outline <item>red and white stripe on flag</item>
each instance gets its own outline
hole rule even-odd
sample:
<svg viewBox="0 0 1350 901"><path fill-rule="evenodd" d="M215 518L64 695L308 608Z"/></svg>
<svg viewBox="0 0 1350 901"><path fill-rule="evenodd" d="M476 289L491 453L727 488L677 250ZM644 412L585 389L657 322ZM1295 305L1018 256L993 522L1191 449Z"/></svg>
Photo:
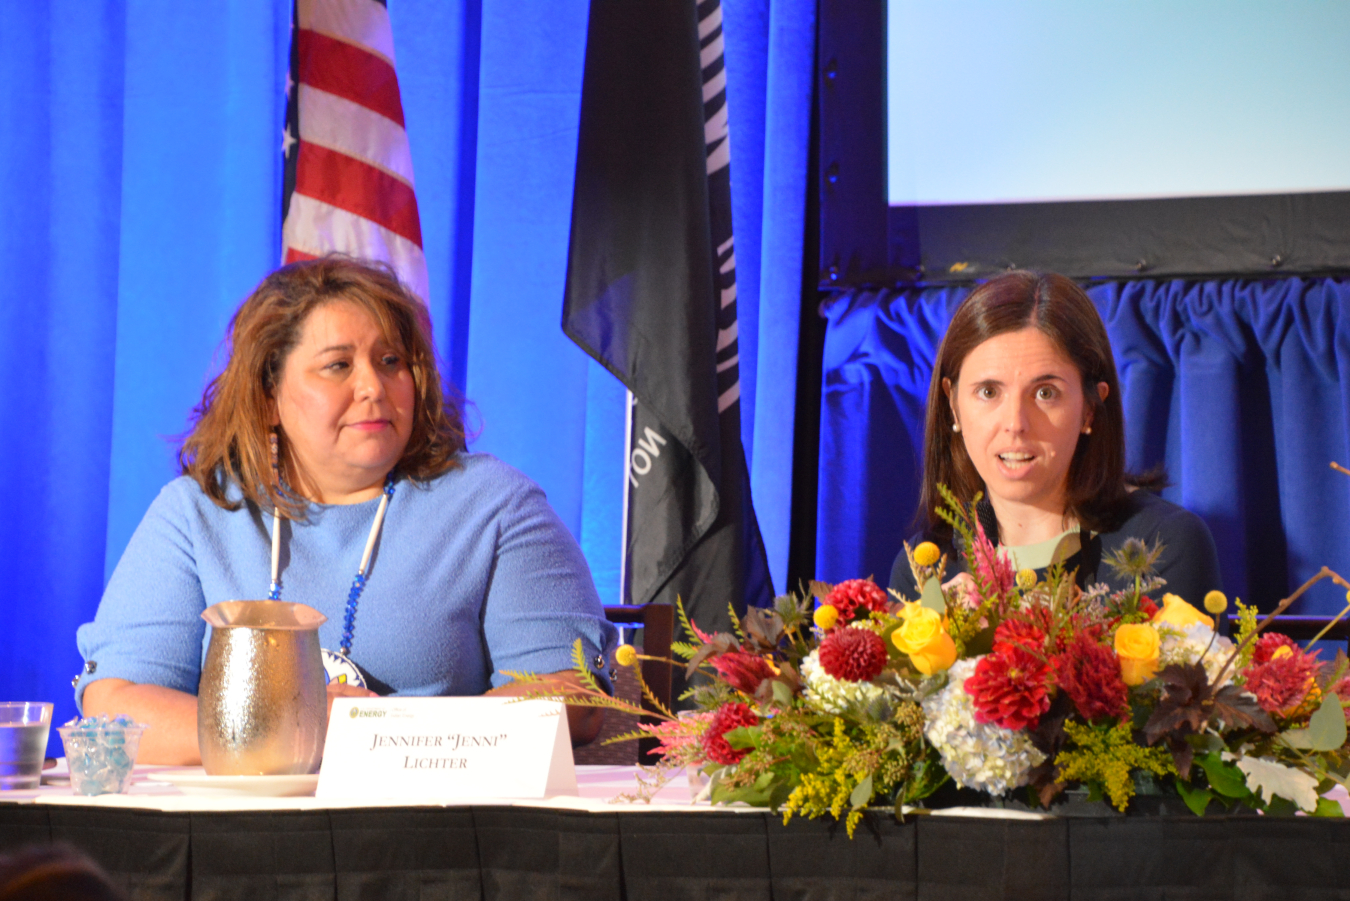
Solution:
<svg viewBox="0 0 1350 901"><path fill-rule="evenodd" d="M283 226L283 261L287 263L335 251L390 263L404 283L426 303L428 283L409 148L396 73L392 33L386 6L377 0L296 0L285 144L288 195Z"/></svg>

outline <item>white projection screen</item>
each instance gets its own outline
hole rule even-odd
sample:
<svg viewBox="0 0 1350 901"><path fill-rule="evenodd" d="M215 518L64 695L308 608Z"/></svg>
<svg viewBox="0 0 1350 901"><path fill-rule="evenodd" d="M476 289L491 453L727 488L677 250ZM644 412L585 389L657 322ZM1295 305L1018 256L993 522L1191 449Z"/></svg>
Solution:
<svg viewBox="0 0 1350 901"><path fill-rule="evenodd" d="M1350 2L1343 0L905 0L822 0L820 133L822 285L967 281L1013 266L1052 269L1085 279L1148 276L1261 275L1350 271Z"/></svg>
<svg viewBox="0 0 1350 901"><path fill-rule="evenodd" d="M1350 191L1350 4L1341 0L1021 0L1015 3L962 0L888 0L886 29L887 195L889 205L989 204Z"/></svg>

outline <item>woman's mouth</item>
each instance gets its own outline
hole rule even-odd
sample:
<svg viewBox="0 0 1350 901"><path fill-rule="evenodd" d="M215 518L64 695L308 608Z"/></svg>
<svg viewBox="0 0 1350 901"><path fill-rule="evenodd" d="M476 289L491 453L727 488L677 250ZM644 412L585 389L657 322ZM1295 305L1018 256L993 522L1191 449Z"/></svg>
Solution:
<svg viewBox="0 0 1350 901"><path fill-rule="evenodd" d="M377 419L375 420L366 420L350 424L350 428L362 431L378 431L391 426L390 420L384 419Z"/></svg>
<svg viewBox="0 0 1350 901"><path fill-rule="evenodd" d="M1028 471L1038 456L1032 453L1021 451L1009 451L996 454L996 459L1004 473L1011 476L1018 476Z"/></svg>

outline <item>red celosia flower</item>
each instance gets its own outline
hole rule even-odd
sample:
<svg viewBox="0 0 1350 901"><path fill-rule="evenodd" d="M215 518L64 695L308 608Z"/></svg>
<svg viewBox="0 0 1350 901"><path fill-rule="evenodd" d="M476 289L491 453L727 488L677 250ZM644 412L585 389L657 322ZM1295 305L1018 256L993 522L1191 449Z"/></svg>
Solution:
<svg viewBox="0 0 1350 901"><path fill-rule="evenodd" d="M1150 620L1158 612L1159 608L1153 600L1146 596L1141 596L1139 600L1138 607L1139 611L1145 614Z"/></svg>
<svg viewBox="0 0 1350 901"><path fill-rule="evenodd" d="M1046 635L1043 629L1029 621L1019 618L1010 618L1003 621L995 631L993 649L997 652L1009 645L1014 645L1027 650L1041 651L1044 647Z"/></svg>
<svg viewBox="0 0 1350 901"><path fill-rule="evenodd" d="M1007 645L1002 650L983 656L976 665L975 673L965 681L965 690L971 696L977 722L995 724L1011 730L1020 730L1034 725L1050 706L1048 691L1051 680L1051 669L1048 663L1017 645Z"/></svg>
<svg viewBox="0 0 1350 901"><path fill-rule="evenodd" d="M1289 649L1292 653L1301 651L1297 643L1287 636L1279 633L1268 632L1261 635L1255 643L1252 659L1252 664L1263 664L1269 661L1277 650L1283 647Z"/></svg>
<svg viewBox="0 0 1350 901"><path fill-rule="evenodd" d="M819 649L819 661L825 672L836 679L853 682L870 681L881 673L888 659L885 643L878 635L865 628L843 628L831 631L823 640Z"/></svg>
<svg viewBox="0 0 1350 901"><path fill-rule="evenodd" d="M1122 678L1120 664L1114 652L1085 633L1079 633L1055 660L1055 674L1058 685L1069 696L1080 714L1088 721L1108 719L1124 720L1129 715L1128 690Z"/></svg>
<svg viewBox="0 0 1350 901"><path fill-rule="evenodd" d="M1251 666L1246 671L1246 690L1254 695L1260 707L1270 713L1290 715L1301 705L1315 685L1315 676L1320 665L1315 653L1307 654L1291 642L1293 648L1289 653L1276 656L1274 650L1268 650L1265 661ZM1258 651L1265 638L1286 638L1281 635L1270 635L1257 640ZM1287 645L1272 643L1276 650Z"/></svg>
<svg viewBox="0 0 1350 901"><path fill-rule="evenodd" d="M712 657L709 661L723 680L736 690L753 696L764 679L771 678L775 675L774 670L763 657L739 651L732 651Z"/></svg>
<svg viewBox="0 0 1350 901"><path fill-rule="evenodd" d="M981 579L985 585L1001 596L1006 596L1015 585L1016 573L1010 558L999 553L996 546L987 536L981 523L977 521L975 538L973 547L976 570L975 575Z"/></svg>
<svg viewBox="0 0 1350 901"><path fill-rule="evenodd" d="M658 743L653 753L687 763L691 763L697 761L703 748L703 736L709 722L713 716L713 711L688 712L676 720L659 722L654 724L638 723L636 728L656 738Z"/></svg>
<svg viewBox="0 0 1350 901"><path fill-rule="evenodd" d="M725 739L725 733L735 728L757 725L759 720L755 713L747 705L740 703L730 703L717 709L703 736L703 746L708 759L724 765L732 765L738 763L749 753L749 749L733 749Z"/></svg>
<svg viewBox="0 0 1350 901"><path fill-rule="evenodd" d="M839 624L843 625L857 618L867 618L868 612L884 612L888 609L887 594L870 579L852 579L837 584L822 601L822 604L833 606L839 612Z"/></svg>

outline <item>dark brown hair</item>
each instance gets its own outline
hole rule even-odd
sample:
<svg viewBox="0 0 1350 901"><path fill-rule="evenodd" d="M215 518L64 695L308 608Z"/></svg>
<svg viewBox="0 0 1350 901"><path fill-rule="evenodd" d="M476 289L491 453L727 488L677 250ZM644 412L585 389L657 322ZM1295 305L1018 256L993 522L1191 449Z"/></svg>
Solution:
<svg viewBox="0 0 1350 901"><path fill-rule="evenodd" d="M318 307L337 300L353 303L372 316L387 342L404 355L415 384L415 405L410 438L397 467L402 475L424 482L457 466L455 455L466 446L462 418L454 399L445 391L437 368L425 309L387 267L336 254L286 265L267 276L233 315L226 337L228 360L223 371L209 382L178 455L181 472L194 478L213 502L229 510L238 506L227 499L228 484L236 484L247 500L265 507L278 506L291 518L303 515L303 501L279 490L272 477L269 447L270 422L275 392L285 359L298 342L305 319Z"/></svg>
<svg viewBox="0 0 1350 901"><path fill-rule="evenodd" d="M950 538L950 527L935 514L942 501L936 486L946 484L963 504L986 488L957 433L953 433L954 415L942 385L945 378L955 385L966 357L979 345L995 336L1028 328L1035 328L1050 338L1080 373L1085 406L1092 426L1091 435L1080 435L1067 475L1066 515L1074 516L1084 528L1100 532L1116 528L1127 491L1124 464L1124 429L1122 400L1108 336L1095 306L1078 285L1062 275L1014 270L979 285L957 309L940 346L929 389L925 433L924 472L919 511L931 530ZM1107 397L1102 402L1096 385L1103 382L1109 386Z"/></svg>

